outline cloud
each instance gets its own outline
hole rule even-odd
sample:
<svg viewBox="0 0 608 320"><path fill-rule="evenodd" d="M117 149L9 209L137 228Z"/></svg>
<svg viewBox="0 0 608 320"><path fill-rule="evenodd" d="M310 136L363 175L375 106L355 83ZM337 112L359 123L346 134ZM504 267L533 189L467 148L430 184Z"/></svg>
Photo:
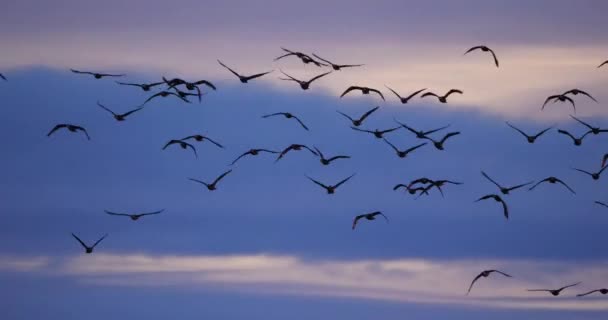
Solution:
<svg viewBox="0 0 608 320"><path fill-rule="evenodd" d="M36 257L22 257L0 256L0 272L31 272L39 270L45 268L49 266L50 258L42 256Z"/></svg>

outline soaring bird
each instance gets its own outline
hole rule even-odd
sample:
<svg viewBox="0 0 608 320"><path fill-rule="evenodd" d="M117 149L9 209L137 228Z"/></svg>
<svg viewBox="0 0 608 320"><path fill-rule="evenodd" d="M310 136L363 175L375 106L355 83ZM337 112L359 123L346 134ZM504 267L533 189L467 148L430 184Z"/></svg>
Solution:
<svg viewBox="0 0 608 320"><path fill-rule="evenodd" d="M371 92L377 93L382 99L382 100L386 100L385 99L383 95L379 90L367 87L355 86L350 86L340 95L340 99L341 98L350 92L354 90L359 90L363 93L361 94L367 95Z"/></svg>
<svg viewBox="0 0 608 320"><path fill-rule="evenodd" d="M419 190L421 193L422 194L427 194L428 196L428 191L426 187L418 187L414 188L404 184L397 184L397 185L393 187L394 192L400 188L405 188L408 193L412 195L415 195Z"/></svg>
<svg viewBox="0 0 608 320"><path fill-rule="evenodd" d="M603 294L601 295L605 295L608 294L608 289L604 288L603 289L599 289L595 290L582 294L578 294L577 297L583 297L597 292Z"/></svg>
<svg viewBox="0 0 608 320"><path fill-rule="evenodd" d="M432 138L428 137L425 137L425 139L432 141L436 149L440 150L444 150L444 146L443 146L447 139L448 139L453 136L459 135L461 133L459 132L451 132L447 134L441 139L442 140L437 141Z"/></svg>
<svg viewBox="0 0 608 320"><path fill-rule="evenodd" d="M435 181L431 179L424 177L420 178L417 179L413 180L412 180L408 186L411 187L412 187L417 184L424 184L422 185L429 184L433 184Z"/></svg>
<svg viewBox="0 0 608 320"><path fill-rule="evenodd" d="M355 229L357 224L360 219L365 219L371 221L376 220L376 217L379 215L383 217L386 220L387 224L389 220L388 219L382 212L378 211L370 213L368 213L359 215L354 218L352 226L352 230L354 230Z"/></svg>
<svg viewBox="0 0 608 320"><path fill-rule="evenodd" d="M188 147L192 149L196 157L198 158L197 152L195 147L192 145L184 141L180 140L174 140L171 140L165 144L165 146L161 149L164 150L169 146L174 144L178 144L182 149L187 149Z"/></svg>
<svg viewBox="0 0 608 320"><path fill-rule="evenodd" d="M559 183L569 190L572 194L576 194L577 193L566 184L566 183L559 179L555 177L551 176L551 177L546 178L538 182L530 188L529 189L530 191L534 189L539 185L542 183L547 182L553 184Z"/></svg>
<svg viewBox="0 0 608 320"><path fill-rule="evenodd" d="M356 127L351 127L353 130L363 132L369 133L373 134L376 138L381 139L383 138L384 134L392 132L396 130L400 129L400 127L390 128L391 129L381 130L378 129L371 131L372 130L360 129Z"/></svg>
<svg viewBox="0 0 608 320"><path fill-rule="evenodd" d="M178 94L180 98L188 100L188 97L197 97L199 102L200 103L202 99L202 95L203 95L198 87L196 87L197 89L197 93L195 93L185 92L180 90L176 87L173 87L173 90Z"/></svg>
<svg viewBox="0 0 608 320"><path fill-rule="evenodd" d="M275 161L275 163L279 161L281 159L289 152L293 150L294 151L299 151L303 149L306 149L312 153L313 155L318 156L318 154L310 148L308 146L300 144L291 144L291 145L284 149L279 155Z"/></svg>
<svg viewBox="0 0 608 320"><path fill-rule="evenodd" d="M97 105L101 108L107 111L112 114L115 120L121 122L126 120L126 117L142 109L144 107L140 107L127 112L122 114L118 114L114 112L100 103L101 102L97 102Z"/></svg>
<svg viewBox="0 0 608 320"><path fill-rule="evenodd" d="M308 90L310 86L310 84L314 81L331 73L331 71L318 75L314 77L307 81L299 80L285 73L284 71L280 70L284 75L288 77L289 78L279 78L280 80L297 82L303 90Z"/></svg>
<svg viewBox="0 0 608 320"><path fill-rule="evenodd" d="M271 71L256 74L249 76L245 76L241 75L229 67L227 66L219 60L217 60L219 64L228 70L233 74L239 78L240 82L244 84L253 79L258 78L267 74L268 74L274 71Z"/></svg>
<svg viewBox="0 0 608 320"><path fill-rule="evenodd" d="M208 183L203 181L191 178L189 178L189 180L205 185L209 191L213 191L217 189L217 183L223 179L226 176L232 172L232 170L228 170L215 179L212 183Z"/></svg>
<svg viewBox="0 0 608 320"><path fill-rule="evenodd" d="M163 81L168 85L168 89L171 89L175 87L180 85L184 85L188 90L192 91L193 90L197 90L200 94L200 90L199 85L204 85L212 89L213 90L217 90L217 88L214 84L207 80L202 80L191 82L189 82L179 78L174 78L170 80L169 80L164 77L162 77Z"/></svg>
<svg viewBox="0 0 608 320"><path fill-rule="evenodd" d="M94 248L103 240L107 237L107 234L106 234L99 239L91 246L86 245L80 238L73 233L72 232L72 236L84 247L85 251L85 253L89 254L93 253Z"/></svg>
<svg viewBox="0 0 608 320"><path fill-rule="evenodd" d="M304 129L308 131L309 129L299 118L291 113L287 112L277 112L279 113L275 113L262 116L262 118L266 118L278 116L283 116L287 119L295 119Z"/></svg>
<svg viewBox="0 0 608 320"><path fill-rule="evenodd" d="M572 139L575 146L579 146L582 145L583 139L589 134L593 132L591 131L589 131L584 134L579 138L574 137L572 134L565 130L560 129L559 128L558 133L563 134L570 137Z"/></svg>
<svg viewBox="0 0 608 320"><path fill-rule="evenodd" d="M377 110L379 109L379 106L376 106L363 114L360 118L356 119L354 119L350 116L340 111L336 111L351 121L353 126L358 127L362 124L364 120Z"/></svg>
<svg viewBox="0 0 608 320"><path fill-rule="evenodd" d="M467 296L470 293L475 283L481 278L485 278L489 277L492 273L498 273L506 277L507 277L511 278L512 276L498 270L486 270L484 271L483 271L478 275L474 278L469 287L467 292Z"/></svg>
<svg viewBox="0 0 608 320"><path fill-rule="evenodd" d="M132 220L135 221L144 216L160 214L161 213L165 210L164 209L157 211L153 212L143 213L130 214L122 213L117 213L105 210L104 210L106 214L116 216L124 216L128 217Z"/></svg>
<svg viewBox="0 0 608 320"><path fill-rule="evenodd" d="M603 206L607 208L608 208L608 204L605 203L600 201L596 201L593 203L599 204L597 205Z"/></svg>
<svg viewBox="0 0 608 320"><path fill-rule="evenodd" d="M246 152L242 154L231 163L231 165L233 165L239 160L244 157L248 155L255 156L260 155L258 154L264 152L274 154L280 153L279 152L266 149L251 149Z"/></svg>
<svg viewBox="0 0 608 320"><path fill-rule="evenodd" d="M350 156L340 155L328 158L326 158L323 154L317 147L313 146L319 157L321 164L322 164L326 166L330 164L334 161L340 159L350 159Z"/></svg>
<svg viewBox="0 0 608 320"><path fill-rule="evenodd" d="M594 127L587 123L571 115L570 115L572 118L589 129L590 131L588 132L595 134L593 135L597 135L601 133L608 133L608 129L602 129L599 127Z"/></svg>
<svg viewBox="0 0 608 320"><path fill-rule="evenodd" d="M586 96L592 100L597 103L598 102L593 96L586 92L582 90L578 89L572 89L563 93L563 95L566 95L571 94L575 96L579 94L585 95Z"/></svg>
<svg viewBox="0 0 608 320"><path fill-rule="evenodd" d="M426 88L418 90L410 94L409 96L403 97L401 95L391 88L385 85L386 88L388 89L398 97L402 104L407 104L409 101L411 99L423 91L427 89Z"/></svg>
<svg viewBox="0 0 608 320"><path fill-rule="evenodd" d="M483 200L492 199L502 204L503 209L503 213L506 219L508 220L509 216L508 208L506 202L498 195L494 194L490 194L479 198L474 202L478 202Z"/></svg>
<svg viewBox="0 0 608 320"><path fill-rule="evenodd" d="M343 68L356 67L364 66L364 64L343 64L341 65L333 63L325 59L324 59L317 55L313 53L313 56L322 61L330 65L335 71L339 71Z"/></svg>
<svg viewBox="0 0 608 320"><path fill-rule="evenodd" d="M0 78L6 81L8 81L6 77L1 73L0 74Z"/></svg>
<svg viewBox="0 0 608 320"><path fill-rule="evenodd" d="M97 73L85 71L79 71L74 69L70 69L72 73L82 74L93 75L95 79L100 79L104 77L122 77L126 75L124 74L115 74Z"/></svg>
<svg viewBox="0 0 608 320"><path fill-rule="evenodd" d="M65 128L71 132L74 132L81 131L84 133L88 140L90 140L90 137L86 129L81 126L74 125L70 124L58 124L46 135L50 137L54 132L60 129Z"/></svg>
<svg viewBox="0 0 608 320"><path fill-rule="evenodd" d="M461 185L463 184L462 182L458 182L447 180L436 180L431 182L429 182L431 183L427 186L423 188L423 192L418 196L420 196L423 194L429 195L428 191L432 189L433 187L437 188L442 196L444 198L444 194L442 188L445 184Z"/></svg>
<svg viewBox="0 0 608 320"><path fill-rule="evenodd" d="M533 292L548 292L552 294L553 296L557 296L565 289L579 285L582 282L579 282L577 283L565 286L561 288L553 290L551 289L529 289L526 291Z"/></svg>
<svg viewBox="0 0 608 320"><path fill-rule="evenodd" d="M596 68L600 68L605 65L608 64L608 60L607 60L603 62Z"/></svg>
<svg viewBox="0 0 608 320"><path fill-rule="evenodd" d="M552 95L548 97L547 98L543 104L541 108L543 111L548 102L553 101L553 103L558 102L556 101L565 102L567 101L570 102L575 112L576 112L576 106L573 100L574 99L572 99L564 94L560 94L556 95Z"/></svg>
<svg viewBox="0 0 608 320"><path fill-rule="evenodd" d="M337 188L351 179L356 174L352 174L352 175L338 182L337 184L333 185L326 185L308 176L306 177L314 183L323 188L326 190L327 194L334 194Z"/></svg>
<svg viewBox="0 0 608 320"><path fill-rule="evenodd" d="M385 138L382 139L396 152L396 153L399 158L406 158L408 154L421 147L427 144L429 143L422 143L415 146L409 148L405 150L399 150L398 148Z"/></svg>
<svg viewBox="0 0 608 320"><path fill-rule="evenodd" d="M178 98L187 103L191 103L190 101L183 97L181 95L174 92L166 91L161 91L151 96L141 105L142 107L150 101L156 98L156 97L160 97L165 98L169 96L174 96Z"/></svg>
<svg viewBox="0 0 608 320"><path fill-rule="evenodd" d="M483 171L481 171L481 174L488 180L499 188L502 194L507 195L512 191L516 190L523 187L527 186L533 183L533 181L518 185L510 187L504 187L495 181L488 175Z"/></svg>
<svg viewBox="0 0 608 320"><path fill-rule="evenodd" d="M120 85L129 86L133 86L141 88L142 90L146 92L150 91L153 87L163 84L165 82L158 82L147 84L128 83L120 82L117 81L116 83Z"/></svg>
<svg viewBox="0 0 608 320"><path fill-rule="evenodd" d="M445 129L449 127L451 125L444 126L436 129L425 131L420 130L420 131L417 130L395 119L394 119L397 123L407 130L415 134L418 139L426 139L428 135Z"/></svg>
<svg viewBox="0 0 608 320"><path fill-rule="evenodd" d="M450 95L455 93L462 94L464 92L458 89L450 89L445 95L441 96L438 95L432 92L428 92L424 93L421 97L422 98L429 96L433 96L437 98L441 103L447 103L447 99Z"/></svg>
<svg viewBox="0 0 608 320"><path fill-rule="evenodd" d="M308 55L301 52L294 51L281 47L281 49L287 53L280 56L274 59L274 61L276 61L282 59L282 58L294 55L300 59L304 64L314 63L317 67L326 66L326 64L321 63L315 60L311 57Z"/></svg>
<svg viewBox="0 0 608 320"><path fill-rule="evenodd" d="M579 172L584 173L588 175L594 180L599 180L601 175L606 168L608 168L608 165L607 165L603 167L597 172L592 173L588 171L576 168L572 168L575 170Z"/></svg>
<svg viewBox="0 0 608 320"><path fill-rule="evenodd" d="M181 139L181 141L186 141L192 139L193 139L198 142L208 141L220 148L224 148L224 146L210 138L206 136L198 134L195 134Z"/></svg>
<svg viewBox="0 0 608 320"><path fill-rule="evenodd" d="M536 140L537 139L545 133L550 130L554 128L552 127L547 128L534 135L529 135L524 132L511 124L508 122L506 122L507 125L515 130L524 136L530 144L534 143Z"/></svg>
<svg viewBox="0 0 608 320"><path fill-rule="evenodd" d="M484 52L489 52L492 54L494 61L495 64L498 69L499 65L499 62L494 51L488 47L486 46L480 45L482 46L476 46L471 48L467 50L464 54L465 55L475 50L480 50Z"/></svg>

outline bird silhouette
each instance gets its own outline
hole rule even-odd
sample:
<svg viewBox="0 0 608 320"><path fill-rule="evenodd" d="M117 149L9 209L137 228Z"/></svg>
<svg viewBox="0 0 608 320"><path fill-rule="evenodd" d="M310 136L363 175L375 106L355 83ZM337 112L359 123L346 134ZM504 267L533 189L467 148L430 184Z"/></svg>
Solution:
<svg viewBox="0 0 608 320"><path fill-rule="evenodd" d="M305 176L311 181L319 186L320 186L326 190L327 194L331 194L330 195L335 193L336 189L348 181L353 177L356 175L352 173L352 175L338 182L337 184L333 185L326 185L308 176Z"/></svg>
<svg viewBox="0 0 608 320"><path fill-rule="evenodd" d="M183 97L181 95L174 92L166 91L161 91L151 96L141 105L142 107L150 101L158 97L166 98L166 97L170 96L174 96L178 98L187 103L191 103L190 101Z"/></svg>
<svg viewBox="0 0 608 320"><path fill-rule="evenodd" d="M429 195L428 191L429 191L433 188L437 188L443 198L444 194L442 188L445 184L461 185L463 184L462 182L458 182L447 180L435 180L430 182L427 186L423 188L423 192L418 196L420 196L424 194Z"/></svg>
<svg viewBox="0 0 608 320"><path fill-rule="evenodd" d="M291 56L295 56L297 57L305 64L313 63L314 64L318 67L324 66L328 66L315 60L311 57L308 55L301 52L294 51L281 47L281 49L287 53L280 56L274 59L274 61L277 61L285 57Z"/></svg>
<svg viewBox="0 0 608 320"><path fill-rule="evenodd" d="M499 62L494 51L488 47L486 46L480 45L482 46L476 46L471 48L467 50L464 54L465 55L471 52L476 50L480 50L484 52L489 52L492 54L494 61L495 64L498 69L499 65Z"/></svg>
<svg viewBox="0 0 608 320"><path fill-rule="evenodd" d="M291 113L287 112L277 112L279 113L275 113L262 116L262 118L268 118L278 116L283 116L287 119L295 119L305 130L309 131L309 128L296 116Z"/></svg>
<svg viewBox="0 0 608 320"><path fill-rule="evenodd" d="M602 129L598 127L595 127L571 115L569 116L571 117L578 122L588 128L589 128L589 132L595 134L593 135L597 135L601 133L607 133L608 131L608 129Z"/></svg>
<svg viewBox="0 0 608 320"><path fill-rule="evenodd" d="M427 144L429 143L422 143L415 146L409 148L405 150L399 150L398 148L385 138L382 139L396 152L396 153L399 158L406 158L408 154Z"/></svg>
<svg viewBox="0 0 608 320"><path fill-rule="evenodd" d="M91 75L96 79L100 79L104 77L122 77L126 75L124 74L111 74L101 73L97 73L86 71L81 71L73 69L69 69L71 70L71 72L78 74L84 74Z"/></svg>
<svg viewBox="0 0 608 320"><path fill-rule="evenodd" d="M357 224L359 220L364 219L371 221L375 220L378 215L382 216L386 221L388 224L388 218L382 212L378 211L375 212L358 215L354 218L352 225L352 230L355 230Z"/></svg>
<svg viewBox="0 0 608 320"><path fill-rule="evenodd" d="M362 124L364 120L377 110L379 109L379 106L376 106L363 114L360 118L356 119L354 119L350 116L340 111L336 111L351 121L353 126L358 127Z"/></svg>
<svg viewBox="0 0 608 320"><path fill-rule="evenodd" d="M331 71L316 76L307 81L299 80L285 73L284 71L280 70L284 75L288 77L289 78L279 78L280 80L297 82L303 90L308 90L310 86L310 84L314 81L331 73Z"/></svg>
<svg viewBox="0 0 608 320"><path fill-rule="evenodd" d="M217 90L217 88L214 84L207 80L202 80L191 82L178 78L174 78L170 80L169 80L164 77L162 77L163 81L168 85L168 89L171 89L176 87L180 85L184 85L189 91L197 90L200 94L200 90L199 85L204 85L212 89L213 90Z"/></svg>
<svg viewBox="0 0 608 320"><path fill-rule="evenodd" d="M445 95L441 96L438 95L432 92L428 92L424 93L421 97L422 98L430 96L436 97L441 103L447 103L447 99L450 95L455 93L462 94L464 92L458 89L450 89Z"/></svg>
<svg viewBox="0 0 608 320"><path fill-rule="evenodd" d="M239 160L247 155L256 156L263 152L274 154L280 153L279 152L266 149L251 149L246 152L242 154L234 160L231 164L232 165L233 165Z"/></svg>
<svg viewBox="0 0 608 320"><path fill-rule="evenodd" d="M560 129L559 128L558 133L563 134L570 137L572 139L575 146L581 146L584 138L589 134L593 132L589 131L584 134L579 138L577 138L567 131L565 130Z"/></svg>
<svg viewBox="0 0 608 320"><path fill-rule="evenodd" d="M181 140L177 140L173 139L166 143L162 149L163 150L164 150L171 145L176 144L180 146L183 149L191 148L192 149L194 153L196 158L198 158L197 151L195 147L189 143L186 142Z"/></svg>
<svg viewBox="0 0 608 320"><path fill-rule="evenodd" d="M80 238L73 233L72 232L72 236L82 245L85 250L86 255L87 254L89 254L93 253L94 248L103 240L107 237L107 234L106 234L99 239L91 246L86 245Z"/></svg>
<svg viewBox="0 0 608 320"><path fill-rule="evenodd" d="M428 138L427 136L431 134L445 129L451 126L449 125L445 126L431 130L425 131L420 130L420 131L417 130L395 119L393 120L396 122L404 128L409 131L415 134L418 139L424 139Z"/></svg>
<svg viewBox="0 0 608 320"><path fill-rule="evenodd" d="M363 64L343 64L341 65L333 63L325 59L324 59L317 55L313 53L313 56L322 61L328 64L332 67L332 69L336 71L340 71L343 68L357 67L364 66Z"/></svg>
<svg viewBox="0 0 608 320"><path fill-rule="evenodd" d="M509 218L509 213L508 208L506 202L498 195L494 194L490 194L481 197L474 202L484 201L482 200L492 199L502 204L503 209L503 213L506 219L508 220Z"/></svg>
<svg viewBox="0 0 608 320"><path fill-rule="evenodd" d="M350 86L340 95L340 99L341 98L350 92L354 90L359 90L363 93L361 94L367 95L371 93L372 92L376 93L383 99L381 100L385 100L384 96L383 95L379 90L367 87L357 86Z"/></svg>
<svg viewBox="0 0 608 320"><path fill-rule="evenodd" d="M600 68L605 65L608 64L608 60L607 60L603 62L596 68Z"/></svg>
<svg viewBox="0 0 608 320"><path fill-rule="evenodd" d="M420 191L422 195L423 194L427 194L428 196L428 191L426 187L418 187L414 188L409 186L411 185L402 184L398 184L393 187L394 192L395 191L401 188L407 189L406 190L409 194L414 195L418 192Z"/></svg>
<svg viewBox="0 0 608 320"><path fill-rule="evenodd" d="M76 125L70 124L58 124L46 135L49 137L55 132L60 129L64 128L71 132L74 132L81 131L84 133L88 140L90 140L90 137L87 131L84 127Z"/></svg>
<svg viewBox="0 0 608 320"><path fill-rule="evenodd" d="M239 78L240 82L244 84L251 80L261 77L274 71L270 71L256 74L249 76L245 76L241 75L229 67L227 66L219 60L217 60L219 64L228 70L233 74Z"/></svg>
<svg viewBox="0 0 608 320"><path fill-rule="evenodd" d="M499 188L502 194L506 195L510 194L510 192L532 184L533 183L535 183L533 181L518 185L510 187L504 187L499 184L483 171L481 171L481 174L488 180Z"/></svg>
<svg viewBox="0 0 608 320"><path fill-rule="evenodd" d="M402 104L407 104L409 101L411 99L423 91L427 89L426 88L418 90L410 94L409 96L403 97L401 95L391 88L385 85L385 87L398 97Z"/></svg>
<svg viewBox="0 0 608 320"><path fill-rule="evenodd" d="M282 159L288 152L293 151L299 151L303 149L306 149L312 153L313 155L318 156L318 154L310 148L308 146L300 144L291 144L291 145L284 149L279 155L275 161L275 163Z"/></svg>
<svg viewBox="0 0 608 320"><path fill-rule="evenodd" d="M451 132L447 134L441 139L442 140L437 141L432 138L428 137L425 136L425 139L430 140L434 145L436 149L440 150L444 150L444 144L446 141L448 139L453 136L459 135L461 133L459 132Z"/></svg>
<svg viewBox="0 0 608 320"><path fill-rule="evenodd" d="M195 93L185 92L180 90L176 87L171 88L174 90L176 94L178 94L180 98L188 100L188 97L197 97L199 102L199 104L202 100L202 94L199 88L197 91L197 93Z"/></svg>
<svg viewBox="0 0 608 320"><path fill-rule="evenodd" d="M121 122L126 120L126 117L144 108L142 107L140 107L127 112L122 114L118 114L106 107L99 102L97 102L97 105L101 108L112 114L115 120Z"/></svg>
<svg viewBox="0 0 608 320"><path fill-rule="evenodd" d="M133 83L117 82L119 81L115 82L120 85L127 86L133 86L141 88L142 90L146 92L150 91L153 87L163 84L165 82L158 82L146 84L145 83L141 84Z"/></svg>
<svg viewBox="0 0 608 320"><path fill-rule="evenodd" d="M553 101L553 103L558 102L556 101L565 102L570 102L574 110L575 113L576 111L576 106L573 100L574 99L572 99L564 94L560 94L556 95L552 95L546 98L545 102L544 103L541 108L543 111L548 102Z"/></svg>
<svg viewBox="0 0 608 320"><path fill-rule="evenodd" d="M511 278L513 277L501 271L497 270L486 270L484 271L483 271L478 275L474 278L469 287L467 292L467 296L470 293L475 283L481 278L485 278L489 277L492 273L498 273L506 277Z"/></svg>
<svg viewBox="0 0 608 320"><path fill-rule="evenodd" d="M552 127L547 128L534 135L529 135L524 132L511 124L508 122L506 122L507 125L515 130L524 136L530 144L534 143L536 140L537 139L545 133L550 130L554 128Z"/></svg>
<svg viewBox="0 0 608 320"><path fill-rule="evenodd" d="M208 141L220 148L224 148L225 147L216 141L206 136L198 134L196 134L184 138L179 140L184 141L186 141L192 139L198 142Z"/></svg>
<svg viewBox="0 0 608 320"><path fill-rule="evenodd" d="M594 172L592 173L588 171L576 168L571 168L579 172L584 173L588 175L594 180L599 180L601 175L606 168L608 168L608 165L603 167L597 172Z"/></svg>
<svg viewBox="0 0 608 320"><path fill-rule="evenodd" d="M559 179L555 177L551 176L551 177L546 178L538 182L530 188L529 189L530 191L534 189L539 185L542 183L547 182L553 184L559 183L560 184L567 188L572 194L576 194L576 192L566 184L566 183Z"/></svg>
<svg viewBox="0 0 608 320"><path fill-rule="evenodd" d="M206 187L209 191L213 191L217 189L217 184L226 176L232 172L232 170L228 170L215 179L212 183L208 183L203 181L191 178L188 179L191 181L192 181L205 185Z"/></svg>
<svg viewBox="0 0 608 320"><path fill-rule="evenodd" d="M124 216L129 217L132 221L136 221L142 217L144 216L160 214L160 213L164 212L164 209L161 210L153 212L143 213L130 214L122 213L117 213L105 210L104 210L106 214L116 216Z"/></svg>
<svg viewBox="0 0 608 320"><path fill-rule="evenodd" d="M320 150L315 146L313 146L315 150L319 157L321 164L325 165L326 166L330 164L334 161L340 159L350 159L350 156L340 155L328 158L326 158Z"/></svg>
<svg viewBox="0 0 608 320"><path fill-rule="evenodd" d="M577 297L583 297L597 292L603 294L601 295L605 295L608 294L608 289L604 288L603 289L599 289L587 292L587 293L582 294L578 294Z"/></svg>
<svg viewBox="0 0 608 320"><path fill-rule="evenodd" d="M362 132L369 133L373 134L376 138L381 139L383 138L384 134L392 132L396 130L400 129L400 127L390 128L391 129L381 130L377 129L372 131L371 130L361 129L354 127L351 126L352 129L356 131Z"/></svg>
<svg viewBox="0 0 608 320"><path fill-rule="evenodd" d="M551 289L529 289L526 291L533 292L548 292L552 294L554 296L559 296L561 292L565 289L579 285L582 282L579 282L577 283L565 286L561 288L553 290Z"/></svg>
<svg viewBox="0 0 608 320"><path fill-rule="evenodd" d="M566 95L571 94L575 96L579 94L585 95L586 96L592 100L597 103L598 102L593 96L586 92L582 90L578 89L572 89L563 93L563 95Z"/></svg>

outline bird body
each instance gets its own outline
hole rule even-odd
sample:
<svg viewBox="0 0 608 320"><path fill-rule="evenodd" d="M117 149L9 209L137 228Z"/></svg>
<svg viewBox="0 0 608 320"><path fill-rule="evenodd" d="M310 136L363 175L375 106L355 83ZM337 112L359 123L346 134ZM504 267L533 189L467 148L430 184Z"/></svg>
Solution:
<svg viewBox="0 0 608 320"><path fill-rule="evenodd" d="M499 62L496 55L494 51L488 47L483 45L479 46L476 46L471 48L467 50L464 54L465 55L471 52L476 50L480 50L484 52L489 52L492 54L494 61L495 64L498 69L499 66Z"/></svg>
<svg viewBox="0 0 608 320"><path fill-rule="evenodd" d="M82 131L84 133L88 140L90 140L90 137L87 131L84 127L76 125L70 124L58 124L46 135L49 137L55 132L60 129L66 128L69 131L74 133L78 131Z"/></svg>
<svg viewBox="0 0 608 320"><path fill-rule="evenodd" d="M85 253L88 254L92 254L95 247L103 240L107 237L107 234L106 234L99 239L91 246L86 245L80 238L73 233L72 234L72 235L82 246L85 249Z"/></svg>
<svg viewBox="0 0 608 320"><path fill-rule="evenodd" d="M484 201L482 200L492 199L502 204L503 210L503 214L508 221L509 217L509 213L508 208L506 202L498 195L494 194L490 194L481 197L474 202Z"/></svg>
<svg viewBox="0 0 608 320"><path fill-rule="evenodd" d="M378 90L373 88L358 86L350 86L340 95L340 99L341 98L350 92L354 90L358 90L362 92L363 95L368 95L372 92L373 92L379 95L382 99L382 100L386 100L385 99L382 93Z"/></svg>
<svg viewBox="0 0 608 320"><path fill-rule="evenodd" d="M529 189L530 191L534 189L539 185L542 183L547 182L553 184L559 183L569 190L572 194L576 194L577 193L566 184L566 183L559 179L555 177L551 176L551 177L546 178L538 182L530 188Z"/></svg>
<svg viewBox="0 0 608 320"><path fill-rule="evenodd" d="M232 172L232 170L228 170L216 178L212 183L208 183L197 179L189 178L190 181L197 182L197 183L205 185L206 187L209 191L213 191L217 189L217 184L226 176Z"/></svg>
<svg viewBox="0 0 608 320"><path fill-rule="evenodd" d="M498 273L506 277L511 278L512 276L498 270L484 270L478 275L477 275L471 283L467 292L467 296L470 293L475 283L481 278L485 278L489 277L492 273Z"/></svg>
<svg viewBox="0 0 608 320"><path fill-rule="evenodd" d="M552 294L554 296L559 296L561 292L565 289L579 285L582 282L579 282L574 284L568 285L558 289L529 289L526 291L533 292L548 292Z"/></svg>
<svg viewBox="0 0 608 320"><path fill-rule="evenodd" d="M337 112L351 121L353 126L355 127L359 127L367 117L368 117L377 110L379 109L379 106L377 106L373 108L364 113L360 118L356 119L354 119L350 116L340 111L337 111Z"/></svg>
<svg viewBox="0 0 608 320"><path fill-rule="evenodd" d="M428 92L424 93L421 97L422 98L430 96L436 97L441 103L447 103L447 98L454 93L463 94L463 91L458 89L452 89L442 96L439 95L432 92Z"/></svg>
<svg viewBox="0 0 608 320"><path fill-rule="evenodd" d="M141 217L150 215L154 215L162 213L165 210L164 209L157 211L154 212L142 213L129 214L125 213L117 213L105 210L105 213L109 215L118 216L124 216L129 217L132 221L136 221L140 219Z"/></svg>
<svg viewBox="0 0 608 320"><path fill-rule="evenodd" d="M164 150L171 145L177 144L178 145L183 149L191 148L193 151L196 157L198 158L197 152L195 147L191 144L184 141L180 140L173 139L166 143L162 150Z"/></svg>

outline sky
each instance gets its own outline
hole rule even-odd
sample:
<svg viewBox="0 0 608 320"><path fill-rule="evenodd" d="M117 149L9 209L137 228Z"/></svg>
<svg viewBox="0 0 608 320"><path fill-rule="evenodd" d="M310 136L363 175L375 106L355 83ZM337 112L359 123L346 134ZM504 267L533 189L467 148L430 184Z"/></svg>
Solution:
<svg viewBox="0 0 608 320"><path fill-rule="evenodd" d="M569 116L573 115L596 126L608 128L605 87L608 70L596 67L608 58L604 1L378 1L307 1L212 2L204 1L59 1L7 1L0 15L0 71L9 81L0 81L3 155L0 159L0 308L8 319L202 318L331 319L436 319L510 319L517 317L540 319L599 319L605 317L608 301L602 294L578 299L575 295L608 286L608 258L602 242L608 220L608 209L593 202L608 202L606 176L596 181L572 168L596 172L607 149L608 134L588 135L579 147L556 130L560 128L581 136L587 129ZM125 74L124 81L141 83L176 77L214 82L216 91L203 87L202 102L183 103L171 98L153 100L121 124L96 105L97 101L120 113L134 109L154 93L116 84L113 78L96 79L71 73L69 69ZM351 129L349 121L336 111L357 116L376 106L381 106L361 126L370 130L396 127L396 119L423 131L450 125L433 138L458 130L441 151L428 144L401 160L383 140ZM304 80L326 71L291 57L276 61L282 47L317 55L339 63L365 66L333 72L302 91L297 84L280 80L280 70ZM556 176L575 189L576 195L558 185L542 184L532 191L525 188L504 196L511 214L507 222L498 203L475 199L500 191L480 174L484 171L503 185L514 185ZM326 155L351 155L324 167L310 152L293 152L277 163L273 155L248 156L229 166L240 154L252 148L282 149L294 143L316 146ZM418 198L392 187L422 177L463 182ZM405 95L422 88L441 94L455 87L465 93L451 96L446 104L418 96L403 106L385 85ZM195 142L199 158L175 146L160 150L168 140L203 133L226 147L221 149L208 142ZM576 114L567 103L550 104L541 112L545 97L575 88L587 91L599 101L576 95ZM404 149L424 142L402 129L386 134L387 140ZM218 58L242 74L274 71L245 85L217 63ZM381 89L387 99L353 93L338 97L351 84ZM60 130L47 138L47 134L58 122L83 125L92 138ZM355 173L353 178L329 196L306 176L331 184ZM361 221L354 232L351 227L355 215L381 210L390 220ZM472 279L485 269L499 269L514 277L494 275L477 282L470 295L465 295ZM163 213L135 221L103 212L149 212L164 209ZM232 168L213 193L188 179L212 180ZM531 134L552 127L532 145L507 125L506 121ZM274 112L293 112L311 129L307 132L291 119L261 117ZM480 51L462 55L470 47L483 44L495 50L501 65L496 69L489 54ZM89 244L108 234L90 256L69 234L74 232ZM558 297L526 289L554 289L581 281Z"/></svg>

